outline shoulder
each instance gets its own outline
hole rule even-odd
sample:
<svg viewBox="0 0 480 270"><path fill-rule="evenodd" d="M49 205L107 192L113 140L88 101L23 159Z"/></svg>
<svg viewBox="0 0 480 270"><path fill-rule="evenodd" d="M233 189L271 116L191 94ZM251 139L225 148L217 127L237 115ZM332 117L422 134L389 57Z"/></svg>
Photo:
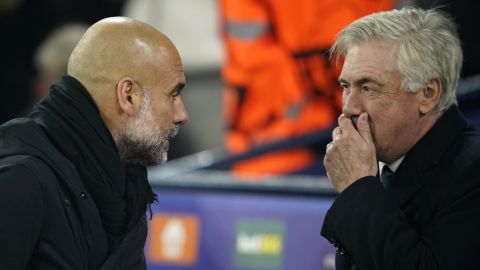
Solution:
<svg viewBox="0 0 480 270"><path fill-rule="evenodd" d="M452 152L448 154L454 159L456 165L460 168L469 168L478 169L480 164L480 129L469 125L461 134L456 142Z"/></svg>
<svg viewBox="0 0 480 270"><path fill-rule="evenodd" d="M11 156L0 158L0 178L4 181L14 179L33 179L37 178L34 168L37 166L32 166L37 162L34 162L34 157L27 155L11 155Z"/></svg>
<svg viewBox="0 0 480 270"><path fill-rule="evenodd" d="M51 169L43 161L36 157L32 155L23 155L19 154L17 155L13 155L6 157L0 158L0 175L7 174L18 174L25 177L42 178L45 176L52 176L54 175Z"/></svg>
<svg viewBox="0 0 480 270"><path fill-rule="evenodd" d="M56 161L58 156L55 145L50 141L38 124L31 119L25 118L18 118L10 121L0 126L0 176L7 174L9 175L13 174L21 176L25 178L34 179L43 179L53 177L53 172L48 162L50 160Z"/></svg>
<svg viewBox="0 0 480 270"><path fill-rule="evenodd" d="M0 189L4 192L12 194L14 193L29 194L35 197L39 194L42 194L46 184L53 183L52 179L55 179L55 175L47 165L36 157L28 155L14 155L0 159Z"/></svg>
<svg viewBox="0 0 480 270"><path fill-rule="evenodd" d="M474 191L476 192L480 192L480 179L478 176L480 165L480 130L471 126L467 126L456 138L454 142L444 154L442 159L438 166L435 183L439 184L440 187L444 187L444 191L451 195L445 195L445 197L456 198L454 197L461 198ZM440 184L443 182L447 185L445 186Z"/></svg>
<svg viewBox="0 0 480 270"><path fill-rule="evenodd" d="M13 156L0 159L0 215L9 218L4 221L8 223L1 224L1 228L13 226L18 223L12 223L13 220L22 221L30 221L31 217L38 221L40 221L45 209L45 198L46 200L45 188L39 180L41 176L35 168L28 163L32 162L28 156Z"/></svg>

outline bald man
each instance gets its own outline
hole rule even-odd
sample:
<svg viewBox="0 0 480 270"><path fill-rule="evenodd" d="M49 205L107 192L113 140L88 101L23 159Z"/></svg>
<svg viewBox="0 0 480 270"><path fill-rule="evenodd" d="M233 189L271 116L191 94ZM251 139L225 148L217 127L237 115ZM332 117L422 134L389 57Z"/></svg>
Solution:
<svg viewBox="0 0 480 270"><path fill-rule="evenodd" d="M166 161L169 141L178 131L178 127L187 121L187 114L180 95L185 79L181 60L175 47L168 38L147 24L127 18L116 17L102 20L88 29L70 56L67 75L51 86L48 96L35 106L28 118L12 120L0 127L0 269L77 269L146 269L143 253L147 230L145 210L156 199L147 180L145 165L160 164Z"/></svg>

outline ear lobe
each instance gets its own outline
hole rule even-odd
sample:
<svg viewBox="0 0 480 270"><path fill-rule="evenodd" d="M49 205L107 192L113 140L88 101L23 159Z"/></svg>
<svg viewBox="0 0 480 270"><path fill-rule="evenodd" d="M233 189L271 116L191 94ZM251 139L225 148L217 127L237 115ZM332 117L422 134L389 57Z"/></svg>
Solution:
<svg viewBox="0 0 480 270"><path fill-rule="evenodd" d="M427 114L435 110L438 106L441 94L441 86L439 78L433 78L418 94L419 112L422 114Z"/></svg>
<svg viewBox="0 0 480 270"><path fill-rule="evenodd" d="M135 82L132 78L128 77L124 77L117 83L116 88L116 92L119 105L121 112L126 114L130 116L135 114L136 111L139 104L138 102L139 90Z"/></svg>

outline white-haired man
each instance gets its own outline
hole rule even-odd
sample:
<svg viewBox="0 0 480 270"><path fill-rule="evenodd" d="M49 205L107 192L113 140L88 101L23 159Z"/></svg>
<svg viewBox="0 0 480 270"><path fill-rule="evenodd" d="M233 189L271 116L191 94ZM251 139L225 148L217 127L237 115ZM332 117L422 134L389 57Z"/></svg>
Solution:
<svg viewBox="0 0 480 270"><path fill-rule="evenodd" d="M333 55L345 58L339 81L343 88L343 112L338 121L339 125L332 133L333 140L327 147L324 163L330 180L339 194L326 216L321 234L337 247L336 269L403 269L478 269L476 263L480 246L480 147L480 132L468 123L458 109L455 94L462 61L462 53L455 25L447 15L438 10L405 9L376 13L357 20L340 32L332 48Z"/></svg>

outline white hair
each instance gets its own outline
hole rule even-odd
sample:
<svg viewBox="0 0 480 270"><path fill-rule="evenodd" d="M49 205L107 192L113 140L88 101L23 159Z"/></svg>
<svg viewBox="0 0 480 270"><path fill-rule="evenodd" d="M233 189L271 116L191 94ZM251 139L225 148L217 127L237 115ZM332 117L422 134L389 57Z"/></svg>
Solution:
<svg viewBox="0 0 480 270"><path fill-rule="evenodd" d="M402 86L409 91L418 92L423 88L434 78L439 78L441 86L441 94L437 111L444 111L453 105L457 105L456 92L463 59L462 51L456 25L448 15L438 10L425 10L414 8L404 8L402 9L375 13L356 20L339 33L331 49L331 54L336 57L345 56L350 48L361 43L373 40L382 40L391 41L398 45L398 68L404 77Z"/></svg>

